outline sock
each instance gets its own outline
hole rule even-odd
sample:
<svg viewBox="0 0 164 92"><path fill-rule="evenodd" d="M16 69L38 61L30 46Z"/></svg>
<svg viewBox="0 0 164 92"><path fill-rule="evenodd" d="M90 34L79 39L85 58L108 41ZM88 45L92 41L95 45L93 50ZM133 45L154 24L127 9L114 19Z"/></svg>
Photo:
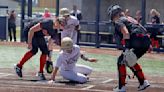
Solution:
<svg viewBox="0 0 164 92"><path fill-rule="evenodd" d="M124 86L125 86L126 74L126 66L124 65L120 65L118 66L119 78L119 89L123 88L121 87Z"/></svg>
<svg viewBox="0 0 164 92"><path fill-rule="evenodd" d="M22 67L26 61L30 59L33 55L34 54L30 51L28 52L27 52L18 64L17 64L19 68L23 68Z"/></svg>
<svg viewBox="0 0 164 92"><path fill-rule="evenodd" d="M137 77L139 82L140 82L141 86L143 84L145 79L147 78L144 77L144 73L143 73L141 68L139 64L138 64L134 65L134 66L130 68L136 76Z"/></svg>
<svg viewBox="0 0 164 92"><path fill-rule="evenodd" d="M40 73L43 73L44 66L46 61L47 55L45 54L41 54L40 59Z"/></svg>

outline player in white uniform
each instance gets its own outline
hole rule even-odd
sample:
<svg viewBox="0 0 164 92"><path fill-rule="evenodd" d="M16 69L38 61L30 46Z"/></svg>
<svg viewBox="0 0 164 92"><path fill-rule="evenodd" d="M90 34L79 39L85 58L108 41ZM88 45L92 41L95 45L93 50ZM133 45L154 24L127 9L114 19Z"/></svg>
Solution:
<svg viewBox="0 0 164 92"><path fill-rule="evenodd" d="M60 75L64 77L63 78L71 81L80 82L78 83L83 83L87 82L88 79L87 75L91 74L92 70L92 68L84 65L76 65L78 59L80 56L83 60L91 62L95 62L98 60L94 58L88 58L84 56L85 55L80 52L80 47L77 45L73 45L73 42L71 38L67 37L66 37L62 39L61 44L61 50L57 59L56 64L54 64L54 68L51 79L49 82L49 83L53 83L54 80L55 82L55 77L57 73L58 69L60 71Z"/></svg>
<svg viewBox="0 0 164 92"><path fill-rule="evenodd" d="M61 9L60 10L60 17L63 17L63 22L64 22L62 26L63 26L63 31L61 33L61 39L65 37L69 37L73 40L73 44L76 44L77 42L77 33L79 30L79 20L75 17L71 15L70 16L70 12L67 8L63 8Z"/></svg>

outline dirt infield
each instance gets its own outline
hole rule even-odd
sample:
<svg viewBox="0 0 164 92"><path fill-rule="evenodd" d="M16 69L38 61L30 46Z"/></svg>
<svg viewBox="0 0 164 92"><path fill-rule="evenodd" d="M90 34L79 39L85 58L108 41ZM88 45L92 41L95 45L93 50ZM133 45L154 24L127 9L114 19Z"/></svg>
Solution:
<svg viewBox="0 0 164 92"><path fill-rule="evenodd" d="M113 74L108 72L93 72L93 73L90 77L89 81L85 84L81 84L75 83L70 82L58 76L57 77L56 83L52 84L48 84L47 81L38 81L37 77L35 75L36 72L30 72L33 70L25 70L23 73L24 76L23 79L18 78L15 73L13 69L4 68L0 68L0 92L112 92L112 90L116 85L117 87L117 74ZM164 88L164 76L148 76L147 79L150 80L151 86L143 92L163 92ZM117 50L113 49L106 49L108 48L98 49L86 47L82 47L82 51L83 50L90 53L108 54L116 56L120 54L121 52ZM138 82L136 78L132 79L128 79L127 82L127 92L137 92ZM148 57L152 59L159 59L162 61L164 61L164 57L163 59L164 54L147 53L144 57ZM15 46L26 46L26 44L24 43L16 43L0 42L0 45ZM50 79L50 75L46 74L47 79ZM57 49L59 48L58 46Z"/></svg>

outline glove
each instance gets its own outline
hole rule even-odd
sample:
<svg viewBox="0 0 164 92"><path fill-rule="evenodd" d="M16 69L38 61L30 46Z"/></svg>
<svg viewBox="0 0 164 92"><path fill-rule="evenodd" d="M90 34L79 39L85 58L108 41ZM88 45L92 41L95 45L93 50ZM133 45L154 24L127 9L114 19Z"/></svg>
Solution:
<svg viewBox="0 0 164 92"><path fill-rule="evenodd" d="M52 61L46 61L45 70L46 68L47 73L51 74L53 70L53 65Z"/></svg>
<svg viewBox="0 0 164 92"><path fill-rule="evenodd" d="M131 50L127 49L123 52L125 63L126 61L127 66L132 67L137 63L137 57L133 51L133 49L129 49Z"/></svg>

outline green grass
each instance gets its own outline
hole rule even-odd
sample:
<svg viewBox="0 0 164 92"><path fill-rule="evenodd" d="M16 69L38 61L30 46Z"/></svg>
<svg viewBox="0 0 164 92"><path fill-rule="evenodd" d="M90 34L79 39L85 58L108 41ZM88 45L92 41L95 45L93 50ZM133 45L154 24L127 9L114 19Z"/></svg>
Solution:
<svg viewBox="0 0 164 92"><path fill-rule="evenodd" d="M0 68L13 68L13 65L17 63L25 53L26 51L27 53L28 49L24 47L18 47L4 46L0 46L0 57L1 55L0 62ZM94 70L100 72L108 72L115 73L117 72L117 68L116 66L117 62L117 58L116 56L106 55L96 54L92 54L88 53L87 56L90 57L96 57L99 61L96 63L94 63L86 62L81 59L79 59L78 63L80 64L84 64L93 67ZM147 74L154 76L158 75L160 76L164 76L164 62L159 60L154 60L146 58L141 58L139 61L139 62L143 68L143 71ZM39 53L28 61L24 66L24 68L29 69L39 69L39 61L40 51ZM53 61L55 61L58 53L54 52L53 55ZM128 72L130 72L129 70L128 68Z"/></svg>

